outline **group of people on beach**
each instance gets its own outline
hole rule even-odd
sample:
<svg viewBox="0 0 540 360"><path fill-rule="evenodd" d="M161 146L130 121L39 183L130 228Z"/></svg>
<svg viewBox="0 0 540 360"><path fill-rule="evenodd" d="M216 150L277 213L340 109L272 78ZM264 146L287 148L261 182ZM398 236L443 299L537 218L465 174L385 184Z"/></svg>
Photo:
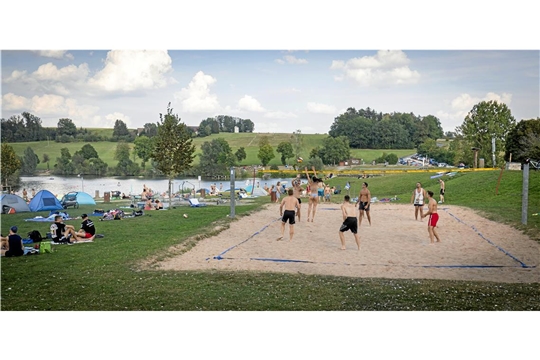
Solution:
<svg viewBox="0 0 540 360"><path fill-rule="evenodd" d="M361 224L365 214L371 227L371 217L370 213L371 197L367 182L363 182L356 204L351 203L351 199L349 195L344 195L344 200L341 206L343 221L339 229L339 234L342 250L346 250L344 233L350 230L354 237L359 251L360 247L360 238L358 234L358 228ZM437 242L441 242L439 236L435 229L439 218L437 211L437 202L433 197L433 191L427 191L421 187L421 183L417 183L412 195L411 202L415 208L415 217L417 221L420 214L420 221L429 215L428 226L428 231L431 243ZM281 200L279 209L281 218L281 234L277 240L282 240L284 236L285 228L287 221L289 224L289 240L292 240L294 233L294 226L297 216L299 222L301 218L301 195L303 190L301 186L300 174L292 181L292 188L287 189L287 196ZM319 201L319 184L323 182L322 178L318 177L314 166L312 167L313 173L311 177L306 166L305 171L310 191L308 193L309 197L307 215L307 222L313 222ZM444 202L444 192L445 188L444 181L440 179L441 188L440 193L441 199L439 203ZM428 210L424 215L423 208L427 199Z"/></svg>

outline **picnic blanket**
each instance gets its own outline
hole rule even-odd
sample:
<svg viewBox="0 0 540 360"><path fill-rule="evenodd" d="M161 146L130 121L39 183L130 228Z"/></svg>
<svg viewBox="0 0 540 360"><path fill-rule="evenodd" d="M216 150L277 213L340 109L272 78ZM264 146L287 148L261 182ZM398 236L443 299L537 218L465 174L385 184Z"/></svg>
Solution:
<svg viewBox="0 0 540 360"><path fill-rule="evenodd" d="M57 215L61 215L63 220L72 220L77 218L72 218L68 213L64 212L55 211L51 211L48 217L38 216L35 217L30 219L25 219L25 221L42 222L54 222L54 220Z"/></svg>

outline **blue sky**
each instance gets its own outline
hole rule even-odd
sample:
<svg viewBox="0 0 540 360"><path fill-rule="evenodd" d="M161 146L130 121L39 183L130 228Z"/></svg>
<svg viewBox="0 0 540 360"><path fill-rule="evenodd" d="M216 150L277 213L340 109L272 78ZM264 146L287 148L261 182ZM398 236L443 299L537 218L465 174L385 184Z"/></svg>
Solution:
<svg viewBox="0 0 540 360"><path fill-rule="evenodd" d="M56 126L59 118L70 117L78 127L112 127L117 118L123 120L131 128L140 127L149 122L157 122L169 102L187 125L198 125L201 120L217 115L228 115L251 119L255 124L255 132L291 132L298 129L305 133L327 133L336 117L349 107L374 109L380 112L412 112L417 115L438 117L444 130L451 131L461 124L468 111L481 100L498 100L508 105L517 120L539 117L539 51L531 50L347 50L113 50L2 50L2 114L4 118L27 111L41 118L44 126Z"/></svg>

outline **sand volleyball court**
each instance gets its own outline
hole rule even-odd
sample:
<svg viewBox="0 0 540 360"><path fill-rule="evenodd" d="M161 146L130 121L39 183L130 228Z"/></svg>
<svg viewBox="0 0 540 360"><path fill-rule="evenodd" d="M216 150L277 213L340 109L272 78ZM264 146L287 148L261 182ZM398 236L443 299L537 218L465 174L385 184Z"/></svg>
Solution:
<svg viewBox="0 0 540 360"><path fill-rule="evenodd" d="M286 225L284 240L278 241L281 223L278 204L267 204L265 209L231 223L230 228L213 237L202 240L191 250L157 264L157 269L174 270L211 270L280 272L285 273L329 275L365 278L436 279L536 283L540 282L539 260L540 256L540 245L512 227L485 219L470 209L449 205L439 205L440 218L437 230L443 242L430 245L426 218L422 222L414 220L414 206L386 203L374 203L371 209L372 227L365 218L359 229L362 248L358 251L351 232L345 232L347 250L341 250L338 230L342 222L342 214L338 204L319 204L314 223L307 223L307 203L302 206L302 220L295 225L295 236L290 242Z"/></svg>

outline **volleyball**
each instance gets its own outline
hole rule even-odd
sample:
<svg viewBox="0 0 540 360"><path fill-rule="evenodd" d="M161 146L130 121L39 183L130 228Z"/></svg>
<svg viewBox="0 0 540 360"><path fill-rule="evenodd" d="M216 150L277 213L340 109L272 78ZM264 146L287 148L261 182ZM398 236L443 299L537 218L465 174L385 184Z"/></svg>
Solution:
<svg viewBox="0 0 540 360"><path fill-rule="evenodd" d="M298 163L302 163L303 162L303 158L302 157L298 157L297 160Z"/></svg>
<svg viewBox="0 0 540 360"><path fill-rule="evenodd" d="M188 218L188 215L187 214L183 214L184 219L185 218Z"/></svg>

